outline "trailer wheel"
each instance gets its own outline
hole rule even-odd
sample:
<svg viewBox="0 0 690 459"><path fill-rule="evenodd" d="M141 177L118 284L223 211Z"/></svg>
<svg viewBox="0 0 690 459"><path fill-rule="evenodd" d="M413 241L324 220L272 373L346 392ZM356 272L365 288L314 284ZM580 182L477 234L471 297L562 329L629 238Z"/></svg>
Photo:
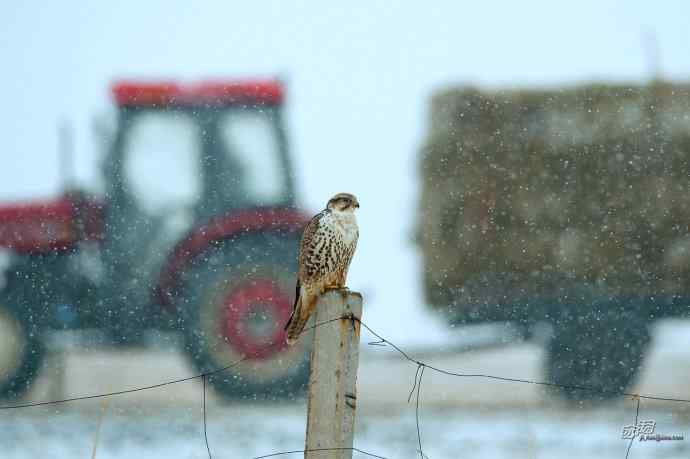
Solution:
<svg viewBox="0 0 690 459"><path fill-rule="evenodd" d="M576 307L565 307L556 315L554 323L554 335L548 344L546 365L547 381L568 387L553 387L553 392L567 400L606 400L618 397L629 388L637 374L650 339L647 323L640 312L643 305L609 299L596 299L589 296L589 301Z"/></svg>
<svg viewBox="0 0 690 459"><path fill-rule="evenodd" d="M298 242L297 237L274 234L252 234L222 243L196 259L190 268L183 276L184 286L183 301L179 304L186 349L197 369L203 373L210 373L208 380L220 394L229 398L268 398L287 397L303 394L308 380L309 348L309 332L295 345L287 346L283 329L293 309Z"/></svg>
<svg viewBox="0 0 690 459"><path fill-rule="evenodd" d="M0 292L0 398L7 399L15 399L25 394L33 382L41 366L44 355L43 343L40 337L39 328L34 319L29 313L22 312L28 309L21 299L20 295L8 291Z"/></svg>

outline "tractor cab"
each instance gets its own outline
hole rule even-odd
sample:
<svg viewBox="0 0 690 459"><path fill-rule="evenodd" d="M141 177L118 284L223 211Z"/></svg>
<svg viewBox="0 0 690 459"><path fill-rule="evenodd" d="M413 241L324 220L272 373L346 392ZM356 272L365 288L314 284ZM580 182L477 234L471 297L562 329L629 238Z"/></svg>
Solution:
<svg viewBox="0 0 690 459"><path fill-rule="evenodd" d="M210 82L186 85L171 83L146 83L125 81L113 84L112 91L118 110L118 128L103 166L106 183L105 239L104 262L110 272L106 278L111 286L111 296L117 310L135 309L148 302L167 258L177 243L197 225L217 216L251 208L294 207L294 195L281 112L283 93L281 83L274 81L230 82Z"/></svg>
<svg viewBox="0 0 690 459"><path fill-rule="evenodd" d="M289 167L281 116L283 93L280 83L273 81L213 83L191 85L121 82L113 85L113 93L119 112L118 130L103 175L110 180L109 192L116 193L147 215L172 217L170 212L193 211L203 218L223 211L258 206L292 205L294 200L290 174L284 174Z"/></svg>

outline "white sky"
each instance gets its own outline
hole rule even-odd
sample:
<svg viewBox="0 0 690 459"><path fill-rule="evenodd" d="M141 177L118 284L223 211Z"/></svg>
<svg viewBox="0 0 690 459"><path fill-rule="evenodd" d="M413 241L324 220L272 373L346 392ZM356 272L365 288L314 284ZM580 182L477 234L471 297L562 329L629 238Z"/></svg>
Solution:
<svg viewBox="0 0 690 459"><path fill-rule="evenodd" d="M522 2L393 2L353 1L325 6L322 2L176 2L172 1L52 2L1 2L0 7L0 188L0 200L58 194L57 122L64 117L74 125L78 179L88 187L98 177L97 154L92 128L93 116L109 112L108 84L114 77L175 77L187 79L208 76L280 75L289 82L287 115L301 202L310 210L318 210L335 191L353 191L360 199L361 244L351 270L351 287L369 293L369 318L380 325L394 315L401 317L396 330L387 336L406 336L405 327L427 317L421 313L416 258L409 241L417 198L416 153L423 136L428 95L440 85L461 82L496 86L553 85L591 80L645 81L650 75L650 59L642 36L652 30L658 39L663 75L674 80L690 77L690 5L686 2L578 1L565 7L550 1Z"/></svg>

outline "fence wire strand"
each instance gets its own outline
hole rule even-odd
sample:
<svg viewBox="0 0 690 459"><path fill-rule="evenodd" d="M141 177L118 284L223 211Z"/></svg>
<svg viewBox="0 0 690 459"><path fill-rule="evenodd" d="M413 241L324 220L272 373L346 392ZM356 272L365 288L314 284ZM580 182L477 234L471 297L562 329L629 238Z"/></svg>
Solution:
<svg viewBox="0 0 690 459"><path fill-rule="evenodd" d="M422 383L422 380L425 368L425 365L421 365L417 367L422 369L419 373L419 380L416 384L417 388L416 399L416 406L415 411L416 423L418 442L420 457L422 459L426 459L422 446L420 426L419 417L419 409L420 395Z"/></svg>
<svg viewBox="0 0 690 459"><path fill-rule="evenodd" d="M640 398L635 396L634 400L636 400L636 408L635 421L634 426L638 425L639 416L640 404ZM630 440L626 451L626 455L625 458L628 459L631 448L635 438L634 435Z"/></svg>
<svg viewBox="0 0 690 459"><path fill-rule="evenodd" d="M210 450L207 433L207 428L206 405L206 375L202 375L202 407L203 425L203 429L206 448L208 453L209 459L212 459L212 455Z"/></svg>
<svg viewBox="0 0 690 459"><path fill-rule="evenodd" d="M462 373L436 367L425 362L413 358L400 347L375 331L360 319L351 315L326 320L305 328L305 332L330 323L341 320L356 321L378 340L367 343L372 346L392 348L405 359L417 366L413 385L408 398L408 404L416 394L415 411L418 446L418 451L422 459L428 459L422 450L421 432L419 416L421 385L425 368L449 376L464 378L479 378L514 383L518 383L554 387L570 390L576 390L610 396L616 396L629 397L637 402L635 420L635 426L638 422L641 399L680 403L690 403L690 399L686 399L603 389L595 387L561 384L544 381L507 377L480 373ZM246 355L225 366L216 369L191 376L170 380L155 384L117 391L46 401L40 401L0 406L0 410L11 410L66 403L121 395L144 391L190 381L200 378L202 385L202 411L204 439L209 459L213 458L208 440L206 409L206 387L208 377L227 371L247 360L250 357ZM317 451L351 450L370 457L385 459L385 457L352 447L354 448L326 448L307 450L296 450L277 452L252 458L261 459L285 455ZM628 458L634 437L628 445L625 458ZM272 342L258 348L260 350L274 346Z"/></svg>

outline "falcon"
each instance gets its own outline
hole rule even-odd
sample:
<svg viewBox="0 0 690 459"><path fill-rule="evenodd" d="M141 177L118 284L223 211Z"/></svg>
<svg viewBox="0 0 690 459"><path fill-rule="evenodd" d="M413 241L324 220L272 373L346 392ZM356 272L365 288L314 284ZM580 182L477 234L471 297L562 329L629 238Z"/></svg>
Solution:
<svg viewBox="0 0 690 459"><path fill-rule="evenodd" d="M296 296L292 314L285 328L287 332L287 344L295 344L316 306L319 296L328 290L345 287L348 270L357 244L359 233L354 211L359 207L359 202L354 195L347 193L338 193L329 200L325 209L313 217L306 226L301 241L298 262L298 271L296 287Z"/></svg>

